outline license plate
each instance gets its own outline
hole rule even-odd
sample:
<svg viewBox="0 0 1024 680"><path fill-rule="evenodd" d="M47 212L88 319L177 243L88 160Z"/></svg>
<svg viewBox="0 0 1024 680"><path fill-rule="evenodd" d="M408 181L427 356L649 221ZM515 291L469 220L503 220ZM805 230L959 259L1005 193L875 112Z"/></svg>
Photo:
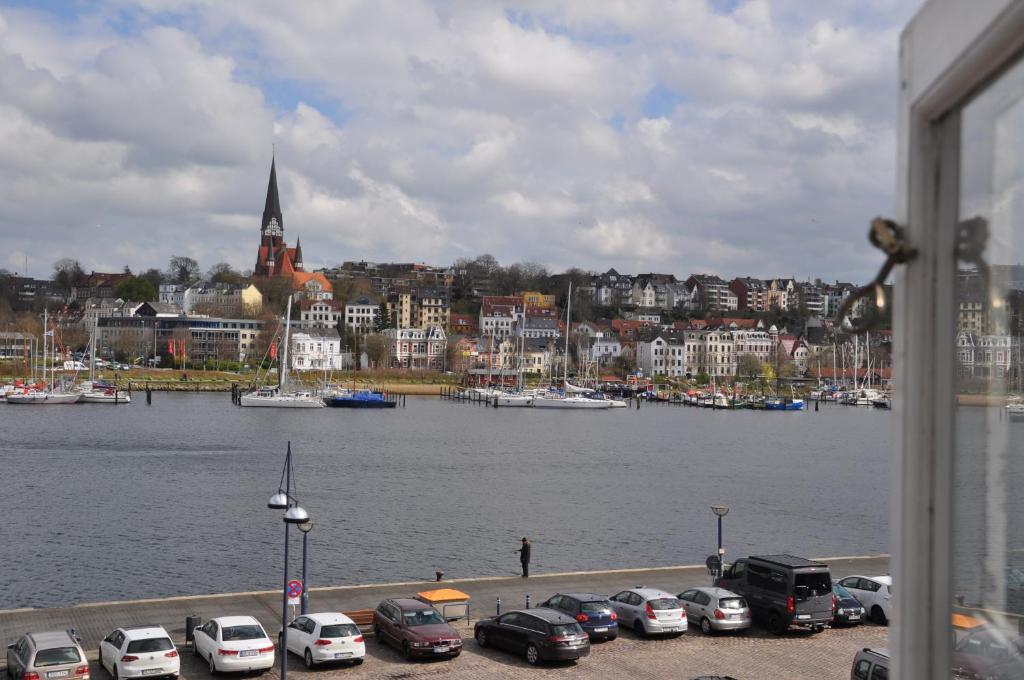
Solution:
<svg viewBox="0 0 1024 680"><path fill-rule="evenodd" d="M142 675L158 675L163 673L163 669L159 668L155 669L149 669L143 670Z"/></svg>
<svg viewBox="0 0 1024 680"><path fill-rule="evenodd" d="M352 652L341 652L333 654L335 659L347 658L352 656Z"/></svg>
<svg viewBox="0 0 1024 680"><path fill-rule="evenodd" d="M740 620L744 617L743 616L742 614L730 614L729 617L732 620Z"/></svg>
<svg viewBox="0 0 1024 680"><path fill-rule="evenodd" d="M848 616L848 619L852 621L853 620L858 620L861 618L860 615L852 615Z"/></svg>
<svg viewBox="0 0 1024 680"><path fill-rule="evenodd" d="M69 676L69 670L64 670L62 671L54 671L46 673L46 678L56 678L65 677Z"/></svg>
<svg viewBox="0 0 1024 680"><path fill-rule="evenodd" d="M606 627L599 627L594 629L594 632L600 633L605 632L607 632L608 628Z"/></svg>
<svg viewBox="0 0 1024 680"><path fill-rule="evenodd" d="M450 648L448 647L434 647L432 651L436 654L442 654L450 652Z"/></svg>
<svg viewBox="0 0 1024 680"><path fill-rule="evenodd" d="M246 657L255 656L259 654L259 650L244 650L239 653L239 656Z"/></svg>
<svg viewBox="0 0 1024 680"><path fill-rule="evenodd" d="M799 620L810 619L812 615L807 614L798 614L795 618Z"/></svg>

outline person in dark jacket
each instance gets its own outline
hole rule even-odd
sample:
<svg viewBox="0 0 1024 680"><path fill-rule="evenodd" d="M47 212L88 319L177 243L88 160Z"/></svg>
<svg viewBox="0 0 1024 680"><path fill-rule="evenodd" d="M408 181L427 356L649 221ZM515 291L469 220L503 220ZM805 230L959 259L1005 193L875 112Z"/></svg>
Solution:
<svg viewBox="0 0 1024 680"><path fill-rule="evenodd" d="M520 553L520 560L522 568L522 577L525 578L529 576L529 566L531 555L531 543L526 537L522 537L522 547L515 552Z"/></svg>

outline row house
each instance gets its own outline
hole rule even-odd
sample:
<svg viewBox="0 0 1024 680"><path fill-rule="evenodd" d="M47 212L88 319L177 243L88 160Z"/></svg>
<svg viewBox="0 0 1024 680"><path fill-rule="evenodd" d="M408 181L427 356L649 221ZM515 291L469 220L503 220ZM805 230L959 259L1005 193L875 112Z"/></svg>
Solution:
<svg viewBox="0 0 1024 680"><path fill-rule="evenodd" d="M517 296L484 296L481 302L479 328L481 334L502 338L511 336L518 321L524 312L522 298Z"/></svg>
<svg viewBox="0 0 1024 680"><path fill-rule="evenodd" d="M674 287L678 282L674 275L650 273L636 276L633 281L632 304L640 308L672 309L676 304ZM689 290L687 289L685 297L689 298Z"/></svg>
<svg viewBox="0 0 1024 680"><path fill-rule="evenodd" d="M804 337L783 333L778 335L778 345L780 352L785 354L797 367L801 372L805 372L808 368L811 355L814 353Z"/></svg>
<svg viewBox="0 0 1024 680"><path fill-rule="evenodd" d="M637 342L636 347L638 366L647 376L662 375L673 377L691 377L701 373L722 377L735 376L738 357L743 354L752 354L763 362L767 361L774 345L774 340L770 333L760 330L698 330L694 329L680 330L660 330L645 340Z"/></svg>
<svg viewBox="0 0 1024 680"><path fill-rule="evenodd" d="M545 294L538 292L529 291L522 293L522 299L524 308L528 309L533 308L554 310L556 301L555 295L551 294Z"/></svg>
<svg viewBox="0 0 1024 680"><path fill-rule="evenodd" d="M339 334L336 328L317 328L312 330L295 331L290 334L291 367L298 371L323 370L346 370L352 367L352 356L350 352L343 351Z"/></svg>
<svg viewBox="0 0 1024 680"><path fill-rule="evenodd" d="M558 320L550 316L538 316L526 315L520 318L516 326L515 334L528 338L556 338L560 337Z"/></svg>
<svg viewBox="0 0 1024 680"><path fill-rule="evenodd" d="M167 304L173 304L183 308L184 300L185 291L193 284L167 283L160 283L158 291L158 301Z"/></svg>
<svg viewBox="0 0 1024 680"><path fill-rule="evenodd" d="M344 308L338 300L302 300L299 304L300 325L304 328L336 328L344 314Z"/></svg>
<svg viewBox="0 0 1024 680"><path fill-rule="evenodd" d="M381 296L386 296L397 287L429 287L450 290L453 282L453 270L449 267L443 267L419 263L379 263L363 261L346 261L339 267L319 270L331 279L363 279L369 282L373 292Z"/></svg>
<svg viewBox="0 0 1024 680"><path fill-rule="evenodd" d="M207 314L217 316L256 316L262 311L264 299L262 294L256 286L250 283L245 284L217 283L201 282L186 288L183 292L181 306L186 314Z"/></svg>
<svg viewBox="0 0 1024 680"><path fill-rule="evenodd" d="M391 328L384 331L384 335L388 343L389 357L388 361L391 368L400 368L418 370L444 370L447 342L447 338L442 325L420 328Z"/></svg>
<svg viewBox="0 0 1024 680"><path fill-rule="evenodd" d="M793 279L777 278L771 280L768 284L768 300L769 308L776 308L780 310L787 310L796 309L798 302L796 291L796 284Z"/></svg>
<svg viewBox="0 0 1024 680"><path fill-rule="evenodd" d="M388 295L387 300L393 325L398 328L422 328L438 325L447 327L450 320L450 308L448 291L439 288L398 286Z"/></svg>
<svg viewBox="0 0 1024 680"><path fill-rule="evenodd" d="M726 282L716 275L702 274L696 274L690 276L686 283L692 292L692 303L699 309L711 311L735 311L738 307L737 295L731 290Z"/></svg>
<svg viewBox="0 0 1024 680"><path fill-rule="evenodd" d="M451 313L449 324L450 333L454 334L469 335L477 335L479 332L479 318L471 314Z"/></svg>
<svg viewBox="0 0 1024 680"><path fill-rule="evenodd" d="M765 280L747 277L733 279L729 284L729 289L737 296L737 309L761 312L769 311L771 306L768 301L768 284Z"/></svg>
<svg viewBox="0 0 1024 680"><path fill-rule="evenodd" d="M969 331L959 331L956 341L959 376L965 378L996 378L1010 375L1012 368L1015 374L1020 371L1020 347L1017 339L1009 335L984 335Z"/></svg>
<svg viewBox="0 0 1024 680"><path fill-rule="evenodd" d="M363 334L370 333L376 328L380 314L380 306L369 297L364 295L348 301L344 307L344 317L345 325L353 332Z"/></svg>
<svg viewBox="0 0 1024 680"><path fill-rule="evenodd" d="M634 304L633 297L633 277L619 273L614 269L610 269L605 273L592 276L589 284L583 286L583 291L589 294L592 300L597 304L604 306L611 306L630 305Z"/></svg>

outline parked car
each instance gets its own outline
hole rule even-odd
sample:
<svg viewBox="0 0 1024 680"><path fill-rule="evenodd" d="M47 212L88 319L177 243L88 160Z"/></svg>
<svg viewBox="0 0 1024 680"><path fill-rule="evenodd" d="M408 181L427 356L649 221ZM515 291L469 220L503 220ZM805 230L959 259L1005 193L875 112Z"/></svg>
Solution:
<svg viewBox="0 0 1024 680"><path fill-rule="evenodd" d="M736 593L717 587L701 587L687 590L677 595L687 614L688 621L697 621L703 634L709 635L716 631L732 631L748 629L752 624L752 615L745 599Z"/></svg>
<svg viewBox="0 0 1024 680"><path fill-rule="evenodd" d="M833 620L833 625L857 625L863 622L865 614L865 610L860 601L855 598L837 579L833 584L834 601Z"/></svg>
<svg viewBox="0 0 1024 680"><path fill-rule="evenodd" d="M892 581L890 576L877 576L871 577L856 575L852 575L839 580L840 584L852 594L863 606L873 622L883 625L887 624L891 613L892 587Z"/></svg>
<svg viewBox="0 0 1024 680"><path fill-rule="evenodd" d="M99 664L116 680L126 680L130 678L148 677L163 678L178 678L180 670L180 662L179 653L165 629L159 626L141 626L118 628L103 639L99 647Z"/></svg>
<svg viewBox="0 0 1024 680"><path fill-rule="evenodd" d="M607 598L598 594L588 593L566 593L553 596L539 606L557 610L567 614L575 619L591 641L596 640L613 640L617 637L618 629L618 616Z"/></svg>
<svg viewBox="0 0 1024 680"><path fill-rule="evenodd" d="M622 591L609 598L622 626L631 626L633 631L639 636L661 633L670 633L683 634L687 629L687 616L682 604L675 596L659 589L638 586L632 589Z"/></svg>
<svg viewBox="0 0 1024 680"><path fill-rule="evenodd" d="M288 627L287 651L302 657L307 668L312 668L317 664L328 662L349 662L355 665L362 664L365 656L365 645L364 638L356 624L346 615L339 613L316 613L297 617Z"/></svg>
<svg viewBox="0 0 1024 680"><path fill-rule="evenodd" d="M265 671L273 667L275 656L275 644L270 640L261 624L252 616L230 616L211 619L195 629L194 633L193 650L196 655L208 661L210 673L227 672Z"/></svg>
<svg viewBox="0 0 1024 680"><path fill-rule="evenodd" d="M8 645L6 657L8 679L13 680L53 680L59 678L73 680L90 680L90 674L88 662L77 635L70 631L28 633L19 638L15 643Z"/></svg>
<svg viewBox="0 0 1024 680"><path fill-rule="evenodd" d="M851 680L888 680L890 656L888 650L883 648L876 649L864 648L855 655L851 673Z"/></svg>
<svg viewBox="0 0 1024 680"><path fill-rule="evenodd" d="M831 622L833 614L833 597L831 576L827 565L791 555L766 555L737 559L714 584L737 593L745 598L754 616L765 621L769 630L778 635L785 633L792 625L810 628L813 632L820 632Z"/></svg>
<svg viewBox="0 0 1024 680"><path fill-rule="evenodd" d="M463 644L461 637L434 608L425 603L414 599L395 598L382 601L375 611L373 618L373 628L376 638L381 642L389 644L400 650L406 659L426 657L446 656L453 658L458 656L462 650Z"/></svg>
<svg viewBox="0 0 1024 680"><path fill-rule="evenodd" d="M589 638L580 625L574 618L560 611L549 608L533 608L508 612L499 616L478 621L474 628L474 637L481 647L493 647L524 655L529 664L535 665L543 661L574 661L588 655L590 651Z"/></svg>
<svg viewBox="0 0 1024 680"><path fill-rule="evenodd" d="M968 634L956 644L953 653L953 677L957 680L1010 680L1021 678L1024 673L1024 640L1007 635L994 628L982 628Z"/></svg>

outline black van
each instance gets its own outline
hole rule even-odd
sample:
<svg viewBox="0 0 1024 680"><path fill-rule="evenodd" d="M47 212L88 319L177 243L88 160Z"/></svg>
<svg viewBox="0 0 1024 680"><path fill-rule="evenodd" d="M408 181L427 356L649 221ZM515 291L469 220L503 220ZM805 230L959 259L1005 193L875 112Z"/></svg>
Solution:
<svg viewBox="0 0 1024 680"><path fill-rule="evenodd" d="M782 635L791 625L807 627L818 633L831 622L833 615L833 595L829 565L789 555L765 555L740 559L730 566L716 582L717 586L733 591L745 597L754 615L764 621L771 632Z"/></svg>

